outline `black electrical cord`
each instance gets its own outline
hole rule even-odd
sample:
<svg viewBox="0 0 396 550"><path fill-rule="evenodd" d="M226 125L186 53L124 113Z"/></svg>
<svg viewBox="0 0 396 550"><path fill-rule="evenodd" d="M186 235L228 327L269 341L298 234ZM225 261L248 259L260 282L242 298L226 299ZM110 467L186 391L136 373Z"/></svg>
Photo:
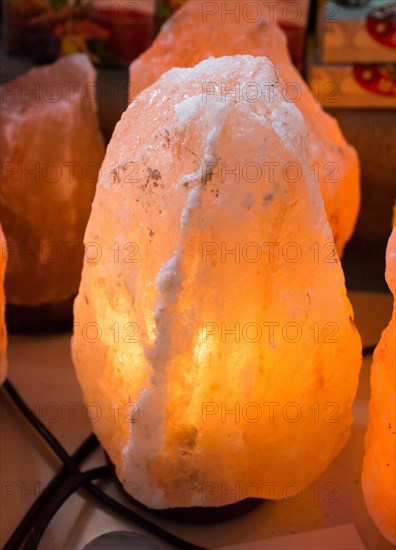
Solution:
<svg viewBox="0 0 396 550"><path fill-rule="evenodd" d="M45 513L40 516L33 529L28 536L22 550L31 550L36 549L48 525L53 517L60 508L67 498L82 486L95 479L101 479L110 476L109 471L107 466L104 466L90 470L79 475L78 476L70 477L67 481L51 499L45 509Z"/></svg>
<svg viewBox="0 0 396 550"><path fill-rule="evenodd" d="M20 547L30 531L36 520L37 516L41 513L44 506L54 495L68 478L68 470L64 465L40 494L23 518L2 550L13 550ZM95 435L91 434L73 454L72 458L77 465L81 463L98 445L98 442Z"/></svg>
<svg viewBox="0 0 396 550"><path fill-rule="evenodd" d="M77 483L77 488L84 487L103 504L128 520L133 521L157 536L177 546L181 545L184 550L206 550L206 549L188 542L163 529L132 510L119 503L95 485L90 482L90 478L85 478L83 473L79 469L76 462L67 452L59 442L40 420L29 408L12 384L7 380L2 384L21 412L45 440L58 456L63 463L65 469L75 478L74 482ZM51 504L53 497L53 490L47 492L46 502L51 497L49 505L45 506L42 513L43 517L38 519L37 529L25 546L26 550L34 550L37 546L47 525L54 514L65 500L61 500L54 512ZM9 546L11 538L3 550L15 550L18 546ZM18 532L18 539L23 533L25 537L29 534L23 528ZM101 477L108 477L110 471L108 467L104 467L102 471L107 474ZM33 526L25 518L21 521L28 530L28 525ZM39 513L36 510L35 514L36 520ZM61 475L62 470L53 479ZM50 517L47 522L47 513ZM40 505L45 505L43 500ZM60 499L55 499L57 503ZM31 513L30 509L27 514ZM86 444L88 440L81 446Z"/></svg>
<svg viewBox="0 0 396 550"><path fill-rule="evenodd" d="M12 384L7 380L2 384L18 408L53 450L66 467L70 472L78 475L80 472L74 461L64 448L59 442L34 413L29 408Z"/></svg>

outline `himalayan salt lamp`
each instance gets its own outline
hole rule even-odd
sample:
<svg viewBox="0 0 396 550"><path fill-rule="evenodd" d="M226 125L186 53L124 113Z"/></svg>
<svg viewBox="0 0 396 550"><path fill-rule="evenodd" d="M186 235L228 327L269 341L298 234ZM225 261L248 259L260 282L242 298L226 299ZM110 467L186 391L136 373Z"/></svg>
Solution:
<svg viewBox="0 0 396 550"><path fill-rule="evenodd" d="M5 283L7 301L12 304L30 306L61 302L74 296L78 290L83 258L83 237L95 190L97 175L104 156L104 144L98 123L95 96L95 71L85 55L76 54L61 59L54 64L35 68L12 82L1 85L1 115L2 191L0 195L1 220L8 245L9 259Z"/></svg>
<svg viewBox="0 0 396 550"><path fill-rule="evenodd" d="M396 545L396 498L395 491L396 469L396 397L395 393L396 383L395 374L396 368L395 329L395 308L391 320L382 334L374 353L371 375L370 419L365 441L365 455L363 464L362 479L363 493L368 510L375 523L386 539ZM391 291L395 297L396 265L396 227L394 227L388 243L386 255L386 280Z"/></svg>
<svg viewBox="0 0 396 550"><path fill-rule="evenodd" d="M7 373L7 357L6 352L7 342L7 338L5 320L5 306L4 285L4 281L7 259L6 241L0 223L0 384L4 383Z"/></svg>
<svg viewBox="0 0 396 550"><path fill-rule="evenodd" d="M172 69L141 94L138 103L131 104L116 127L103 164L84 242L99 242L103 255L94 262L84 262L81 286L74 306L75 326L72 350L76 371L87 403L94 403L97 414L93 427L127 491L150 508L223 506L247 497L280 498L310 484L328 465L347 441L352 419L351 407L356 391L361 360L361 346L320 192L309 169L306 127L301 113L294 105L275 97L274 101L238 102L231 95L223 102L220 92L202 99L202 82L216 80L228 84L279 80L278 74L269 59L249 56L233 56L203 61L193 69ZM298 163L302 171L298 182L281 170L274 180L262 166L275 161L284 166ZM241 173L224 174L223 166L239 166ZM329 246L333 253L330 263L323 256ZM248 495L251 484L257 484L256 493Z"/></svg>
<svg viewBox="0 0 396 550"><path fill-rule="evenodd" d="M263 10L263 18L268 12L262 2L256 3L256 9L249 0L221 2L217 7L215 3L202 0L189 0L164 26L150 48L130 65L130 101L137 99L137 94L156 81L161 74L173 67L193 67L200 61L209 57L243 54L268 57L275 65L286 87L282 90L277 86L273 91L293 101L303 115L309 131L309 164L320 186L328 219L331 226L338 253L341 257L345 245L353 231L360 206L360 174L358 157L354 148L347 144L336 120L326 113L315 99L291 61L284 34L277 25L262 18L256 20L258 8ZM266 83L257 83L264 88ZM227 8L228 14L223 13Z"/></svg>

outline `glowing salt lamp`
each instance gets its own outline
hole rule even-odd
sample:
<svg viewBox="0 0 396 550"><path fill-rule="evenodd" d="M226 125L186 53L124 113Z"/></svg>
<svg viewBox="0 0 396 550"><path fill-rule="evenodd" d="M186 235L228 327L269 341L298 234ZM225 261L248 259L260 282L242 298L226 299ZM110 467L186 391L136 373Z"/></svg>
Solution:
<svg viewBox="0 0 396 550"><path fill-rule="evenodd" d="M9 258L5 284L8 302L15 305L36 306L44 304L55 304L72 298L78 290L83 260L83 237L95 190L97 175L104 156L104 144L98 122L95 95L96 72L86 55L74 54L63 58L52 64L35 68L13 81L1 86L1 115L2 191L0 195L1 220L8 247Z"/></svg>
<svg viewBox="0 0 396 550"><path fill-rule="evenodd" d="M396 497L395 492L396 464L396 381L395 377L396 365L395 334L395 308L391 320L382 334L374 353L371 375L370 419L365 441L365 454L362 475L362 483L365 501L369 512L375 523L386 539L396 545ZM386 280L391 291L395 297L396 241L396 227L394 227L388 243L386 254Z"/></svg>
<svg viewBox="0 0 396 550"><path fill-rule="evenodd" d="M148 86L153 84L163 73L174 67L193 67L199 62L207 58L239 54L268 57L274 64L285 86L274 83L273 93L281 95L296 106L303 114L308 130L309 166L320 186L329 223L331 227L338 253L341 257L345 245L351 236L357 219L360 203L360 173L358 157L354 148L347 143L335 119L324 111L309 89L291 61L285 36L276 23L270 21L271 8L263 2L253 3L248 0L220 2L207 2L203 0L189 0L167 22L150 48L130 65L130 101L137 99L137 95ZM263 93L268 83L260 82L252 85L244 91L253 98ZM226 91L230 93L236 88L232 87ZM333 101L338 99L336 94Z"/></svg>
<svg viewBox="0 0 396 550"><path fill-rule="evenodd" d="M280 77L269 60L246 55L205 60L193 69L172 69L128 108L116 128L106 154L84 242L99 242L101 257L92 251L92 261L84 264L82 280L75 306L75 327L72 347L74 364L87 403L94 403L97 413L93 427L127 491L150 508L223 506L251 496L279 499L296 493L320 475L348 439L361 359L361 346L319 189L309 169L306 126L300 111L293 105L282 100L251 102L222 98L220 92L202 97L202 83L209 80L244 85L252 81L276 82ZM282 169L275 177L257 168L274 161L301 171L298 181ZM324 260L331 248L332 261ZM246 249L237 256L238 244ZM261 250L261 258L250 261ZM225 174L224 167L235 169ZM223 244L228 252L222 257Z"/></svg>
<svg viewBox="0 0 396 550"><path fill-rule="evenodd" d="M7 357L6 353L7 343L7 338L5 320L5 306L4 285L4 281L7 259L7 254L6 243L1 225L0 223L0 385L5 380L7 373Z"/></svg>

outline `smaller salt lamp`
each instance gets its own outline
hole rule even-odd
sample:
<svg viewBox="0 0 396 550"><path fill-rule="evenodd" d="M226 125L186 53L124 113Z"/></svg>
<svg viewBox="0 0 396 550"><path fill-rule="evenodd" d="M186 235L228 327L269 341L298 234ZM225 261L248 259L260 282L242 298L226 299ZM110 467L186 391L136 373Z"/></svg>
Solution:
<svg viewBox="0 0 396 550"><path fill-rule="evenodd" d="M95 89L96 73L87 56L75 54L63 58L52 64L35 68L13 81L1 85L1 118L2 190L0 196L1 221L8 248L8 264L5 282L7 302L16 306L35 306L60 303L74 297L78 289L83 259L83 237L95 191L97 177L104 154L104 144L98 123Z"/></svg>
<svg viewBox="0 0 396 550"><path fill-rule="evenodd" d="M362 482L364 497L369 513L377 526L386 539L396 545L396 497L395 493L396 465L396 381L395 377L396 363L395 336L396 332L395 321L395 306L390 322L383 332L374 353L371 375L370 419L365 441L365 454L362 475ZM394 227L388 243L386 254L386 281L394 297L395 296L396 240L396 227Z"/></svg>
<svg viewBox="0 0 396 550"><path fill-rule="evenodd" d="M7 344L7 338L5 320L5 306L4 283L4 279L7 261L7 252L5 239L0 223L0 384L4 383L7 373L7 356L6 352Z"/></svg>

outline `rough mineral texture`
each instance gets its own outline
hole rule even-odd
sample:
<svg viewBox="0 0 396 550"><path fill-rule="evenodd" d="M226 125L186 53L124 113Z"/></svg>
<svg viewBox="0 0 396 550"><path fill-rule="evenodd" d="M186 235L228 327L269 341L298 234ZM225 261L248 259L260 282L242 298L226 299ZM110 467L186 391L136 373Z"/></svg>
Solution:
<svg viewBox="0 0 396 550"><path fill-rule="evenodd" d="M7 339L5 319L5 307L4 284L4 279L7 261L7 251L5 239L0 223L0 298L0 385L5 380L7 373Z"/></svg>
<svg viewBox="0 0 396 550"><path fill-rule="evenodd" d="M274 94L284 94L303 113L308 129L309 163L321 189L328 219L330 223L339 255L341 256L345 245L353 231L360 206L360 178L358 157L354 148L347 144L335 119L324 112L291 62L284 34L277 25L263 18L258 18L257 6L266 14L264 2L252 3L247 0L220 2L207 2L199 0L190 0L164 25L153 45L130 66L130 100L136 100L137 94L157 80L161 74L173 67L193 67L203 59L228 55L245 54L268 57L275 65L283 81L288 86L282 91L275 83ZM258 83L264 90L267 83ZM254 98L255 91L252 87L250 92Z"/></svg>
<svg viewBox="0 0 396 550"><path fill-rule="evenodd" d="M6 278L6 294L8 302L18 305L35 305L60 302L71 297L77 292L81 273L83 248L82 241L94 194L98 172L104 156L104 145L97 118L95 95L95 72L86 55L78 54L61 59L53 64L33 69L16 80L1 86L1 108L2 128L1 132L2 182L0 193L1 220L9 249L9 261Z"/></svg>
<svg viewBox="0 0 396 550"><path fill-rule="evenodd" d="M370 420L365 442L366 452L364 460L362 476L363 491L367 507L374 521L384 536L396 545L396 497L395 493L396 465L396 382L395 374L396 362L395 337L396 333L395 320L395 310L393 310L391 321L384 331L374 353L371 378ZM396 226L389 239L386 255L386 279L390 289L395 297L396 273Z"/></svg>
<svg viewBox="0 0 396 550"><path fill-rule="evenodd" d="M202 100L202 82L219 80L231 87L237 82L272 81L280 78L267 58L234 56L207 60L192 69L172 69L127 109L115 130L104 161L85 240L99 242L104 255L97 262L85 262L79 294L75 303L74 361L86 402L95 402L102 416L92 425L128 491L145 504L154 508L182 506L219 506L251 496L282 499L311 483L328 465L346 442L352 420L351 407L357 386L361 357L361 345L345 290L343 274L326 217L320 191L309 168L306 127L300 110L284 100L250 102L229 97L224 101L219 91ZM272 175L266 168L273 163L301 166L300 176L279 169Z"/></svg>

